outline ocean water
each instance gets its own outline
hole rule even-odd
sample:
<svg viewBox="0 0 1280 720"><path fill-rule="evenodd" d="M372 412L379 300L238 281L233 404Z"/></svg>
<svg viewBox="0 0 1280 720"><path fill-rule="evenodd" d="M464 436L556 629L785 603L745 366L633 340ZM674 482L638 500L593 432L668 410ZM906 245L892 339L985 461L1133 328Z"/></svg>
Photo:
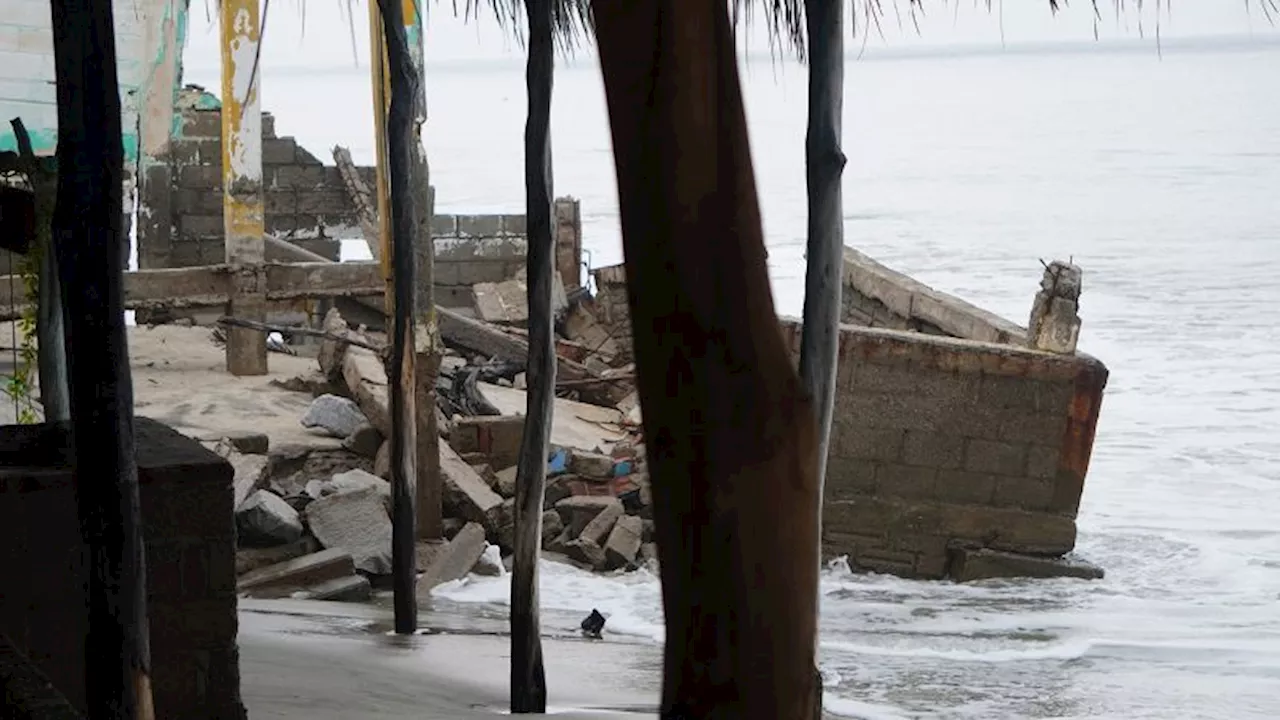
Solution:
<svg viewBox="0 0 1280 720"><path fill-rule="evenodd" d="M850 60L846 89L845 240L891 266L1024 323L1045 260L1072 258L1084 268L1082 347L1112 370L1080 515L1079 553L1107 569L1105 581L995 581L963 586L851 574L837 562L823 578L821 659L831 712L867 718L1280 718L1280 330L1273 314L1280 305L1280 92L1280 45L1240 41L1129 49L1086 46L982 52L914 52ZM440 212L521 211L524 84L519 58L503 55L483 62L434 64L428 80L430 118L424 134ZM803 291L805 77L801 66L763 58L747 61L745 94L778 311L799 315ZM583 60L558 72L552 124L556 191L582 198L585 245L593 266L621 260L614 172L599 70ZM266 69L263 96L280 129L320 154L336 143L350 146L358 163L372 160L368 72L355 68L319 71ZM595 606L610 616L607 635L619 642L660 642L663 634L657 581L645 572L603 578L549 565L542 574L542 602L564 627ZM474 578L439 590L440 598L498 616L510 590L506 578ZM216 88L213 76L188 78Z"/></svg>

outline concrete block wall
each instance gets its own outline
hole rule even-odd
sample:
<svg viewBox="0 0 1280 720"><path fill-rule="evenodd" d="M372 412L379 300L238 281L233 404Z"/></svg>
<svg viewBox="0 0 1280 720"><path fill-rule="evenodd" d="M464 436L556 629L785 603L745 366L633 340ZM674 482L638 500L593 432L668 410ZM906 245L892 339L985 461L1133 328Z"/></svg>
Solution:
<svg viewBox="0 0 1280 720"><path fill-rule="evenodd" d="M153 692L157 719L236 720L246 717L240 695L235 582L235 541L232 507L232 467L200 445L154 420L136 418L136 438L146 553ZM84 711L86 550L80 538L74 485L67 463L67 434L51 426L0 426L0 558L0 630L78 710ZM91 662L112 662L103 657Z"/></svg>
<svg viewBox="0 0 1280 720"><path fill-rule="evenodd" d="M921 333L844 325L841 330L836 404L828 462L824 517L824 549L827 556L847 555L853 568L921 578L947 577L951 549L984 547L1039 556L1060 556L1074 549L1075 517L1083 490L1107 369L1088 355L1059 356L1012 346L976 342ZM798 362L801 331L799 322L786 321L783 331Z"/></svg>
<svg viewBox="0 0 1280 720"><path fill-rule="evenodd" d="M181 107L181 135L171 141L167 157L147 168L142 199L144 219L139 228L139 268L186 267L217 264L225 261L222 195L221 112L218 107ZM263 113L263 141L264 219L266 232L331 259L339 259L339 240L362 237L357 208L350 201L337 167L325 164L291 137L277 136L272 115ZM374 180L372 168L361 168L367 182Z"/></svg>

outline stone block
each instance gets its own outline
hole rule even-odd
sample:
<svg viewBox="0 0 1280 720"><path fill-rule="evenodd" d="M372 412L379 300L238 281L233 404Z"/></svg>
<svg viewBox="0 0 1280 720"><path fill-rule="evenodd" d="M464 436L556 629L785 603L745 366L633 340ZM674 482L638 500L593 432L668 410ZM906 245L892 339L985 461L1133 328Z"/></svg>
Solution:
<svg viewBox="0 0 1280 720"><path fill-rule="evenodd" d="M272 588L298 588L313 585L333 579L350 576L355 570L351 555L342 549L327 549L248 572L238 579L237 590L251 592L265 590Z"/></svg>
<svg viewBox="0 0 1280 720"><path fill-rule="evenodd" d="M312 189L326 185L327 176L325 167L313 165L284 165L272 169L268 176L268 183L276 187L287 187L299 189Z"/></svg>
<svg viewBox="0 0 1280 720"><path fill-rule="evenodd" d="M987 473L1018 477L1024 474L1026 463L1026 445L971 439L967 442L965 469L972 472Z"/></svg>
<svg viewBox="0 0 1280 720"><path fill-rule="evenodd" d="M987 504L992 501L998 476L985 473L978 473L959 470L941 470L936 485L937 498L942 502L960 504Z"/></svg>
<svg viewBox="0 0 1280 720"><path fill-rule="evenodd" d="M554 510L547 510L543 512L542 521L542 543L543 547L548 547L565 529L559 513Z"/></svg>
<svg viewBox="0 0 1280 720"><path fill-rule="evenodd" d="M579 538L590 540L598 545L603 546L616 523L625 514L621 501L613 499L613 502L605 504L599 512L587 522L577 534Z"/></svg>
<svg viewBox="0 0 1280 720"><path fill-rule="evenodd" d="M381 360L369 349L352 346L348 348L343 359L343 375L346 385L359 407L370 423L386 437L391 435L391 426L387 374Z"/></svg>
<svg viewBox="0 0 1280 720"><path fill-rule="evenodd" d="M419 598L427 598L433 588L441 584L462 578L470 573L483 553L487 545L485 528L478 523L469 522L437 553L426 573L417 581L416 592Z"/></svg>
<svg viewBox="0 0 1280 720"><path fill-rule="evenodd" d="M431 220L431 231L433 239L438 236L457 236L458 230L457 215L451 215L435 214Z"/></svg>
<svg viewBox="0 0 1280 720"><path fill-rule="evenodd" d="M304 529L301 519L296 511L280 497L266 490L258 490L253 493L236 509L235 516L237 532L241 543L251 546L268 546L285 544L297 541L302 535Z"/></svg>
<svg viewBox="0 0 1280 720"><path fill-rule="evenodd" d="M1043 445L1056 446L1062 443L1067 426L1067 414L1064 410L1052 413L1042 413L1006 416L1001 424L1000 439L1012 443L1031 443Z"/></svg>
<svg viewBox="0 0 1280 720"><path fill-rule="evenodd" d="M855 496L867 495L875 492L877 487L876 474L878 463L866 460L855 460L838 457L830 457L828 463L825 490L826 497L831 500L845 500Z"/></svg>
<svg viewBox="0 0 1280 720"><path fill-rule="evenodd" d="M502 215L463 215L458 217L458 234L464 236L481 237L497 236L503 234Z"/></svg>
<svg viewBox="0 0 1280 720"><path fill-rule="evenodd" d="M607 567L608 561L605 551L596 543L592 540L580 537L569 541L565 544L565 553L572 559L589 565L592 569L601 570Z"/></svg>
<svg viewBox="0 0 1280 720"><path fill-rule="evenodd" d="M517 463L524 430L524 417L516 415L499 415L460 418L454 424L450 440L452 444L458 452L476 452L485 454L494 467L508 467Z"/></svg>
<svg viewBox="0 0 1280 720"><path fill-rule="evenodd" d="M586 478L607 479L612 479L614 475L614 459L609 455L589 452L575 449L571 451L569 461L569 469L573 473Z"/></svg>
<svg viewBox="0 0 1280 720"><path fill-rule="evenodd" d="M440 466L444 489L444 509L455 516L479 523L488 530L495 531L499 528L499 514L503 498L493 491L471 466L465 463L455 450L446 443L440 443Z"/></svg>
<svg viewBox="0 0 1280 720"><path fill-rule="evenodd" d="M320 551L322 549L314 537L307 535L293 543L267 548L245 548L237 549L235 553L235 575L239 576L260 568L280 563Z"/></svg>
<svg viewBox="0 0 1280 720"><path fill-rule="evenodd" d="M308 505L305 514L311 532L323 546L330 549L339 548L351 555L356 569L373 575L386 575L391 573L391 548L392 526L384 501L376 489L368 488L321 497Z"/></svg>
<svg viewBox="0 0 1280 720"><path fill-rule="evenodd" d="M910 466L894 463L886 463L879 466L877 473L877 491L882 495L888 497L898 497L929 500L935 498L938 473L937 468Z"/></svg>
<svg viewBox="0 0 1280 720"><path fill-rule="evenodd" d="M604 547L607 559L608 567L613 568L623 567L633 564L636 560L642 543L643 529L643 520L636 516L626 515L618 518L610 532Z"/></svg>
<svg viewBox="0 0 1280 720"><path fill-rule="evenodd" d="M1066 577L1082 579L1102 579L1105 571L1079 558L1046 557L1004 552L982 548L977 549L959 548L952 551L948 568L948 575L957 582L969 582L987 579L1020 577L1039 578L1051 578Z"/></svg>
<svg viewBox="0 0 1280 720"><path fill-rule="evenodd" d="M361 425L353 432L343 440L343 447L354 453L374 460L384 441L383 435L370 424L366 423Z"/></svg>
<svg viewBox="0 0 1280 720"><path fill-rule="evenodd" d="M839 457L852 459L888 462L896 462L902 457L904 430L893 428L869 427L859 424L842 423L833 429L832 451Z"/></svg>
<svg viewBox="0 0 1280 720"><path fill-rule="evenodd" d="M1034 511L1047 511L1052 503L1054 495L1054 485L1052 481L1040 479L1001 477L996 480L992 503L998 507L1008 507Z"/></svg>
<svg viewBox="0 0 1280 720"><path fill-rule="evenodd" d="M288 137L266 139L262 140L262 162L264 166L273 165L290 165L295 163L297 159L297 145L295 139Z"/></svg>
<svg viewBox="0 0 1280 720"><path fill-rule="evenodd" d="M904 431L902 462L907 465L930 467L940 469L957 469L963 466L965 438L949 434L918 431Z"/></svg>
<svg viewBox="0 0 1280 720"><path fill-rule="evenodd" d="M621 503L616 498L609 496L589 496L584 495L567 497L555 503L555 509L561 515L562 520L573 536L579 536L583 530L594 518L608 507L617 506L621 511ZM614 515L615 520L619 515Z"/></svg>
<svg viewBox="0 0 1280 720"><path fill-rule="evenodd" d="M391 507L391 487L388 481L370 472L358 468L335 474L329 479L316 479L306 482L305 493L313 499L319 499L327 496L372 489L381 499L389 515Z"/></svg>

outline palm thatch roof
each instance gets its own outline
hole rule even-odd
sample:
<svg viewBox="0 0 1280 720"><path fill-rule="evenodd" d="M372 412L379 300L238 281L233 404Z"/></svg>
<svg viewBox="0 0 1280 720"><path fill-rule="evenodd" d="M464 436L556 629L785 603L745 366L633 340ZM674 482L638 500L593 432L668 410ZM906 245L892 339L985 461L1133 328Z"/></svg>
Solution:
<svg viewBox="0 0 1280 720"><path fill-rule="evenodd" d="M804 58L807 32L805 27L804 0L728 0L734 24L764 21L771 43L780 45L800 59ZM887 5L897 11L905 3L908 16L919 30L918 19L926 10L926 6L945 7L953 3L957 5L966 0L935 0L927 3L923 0L847 0L850 4L849 23L852 34L865 33L878 27ZM561 47L570 48L592 33L591 0L551 0L554 28ZM450 0L455 14L471 20L487 9L502 27L521 39L525 12L525 0ZM1171 13L1171 0L1111 0L1111 5L1118 14L1125 7L1133 7L1141 12L1145 4L1155 3L1157 33L1162 13ZM1245 0L1246 4L1257 3L1270 22L1280 13L1276 0ZM1106 0L1080 0L1091 4L1095 18L1095 25L1102 20L1102 5ZM974 0L984 4L988 12L1002 12L1003 0ZM1070 0L1041 0L1054 13L1069 5Z"/></svg>

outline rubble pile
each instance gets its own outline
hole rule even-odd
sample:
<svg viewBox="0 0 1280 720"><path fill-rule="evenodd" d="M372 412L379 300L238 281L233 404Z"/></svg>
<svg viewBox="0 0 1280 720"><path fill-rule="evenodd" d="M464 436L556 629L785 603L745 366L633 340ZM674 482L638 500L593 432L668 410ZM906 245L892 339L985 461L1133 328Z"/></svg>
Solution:
<svg viewBox="0 0 1280 720"><path fill-rule="evenodd" d="M316 371L276 385L314 397L300 423L328 445L269 447L265 436L226 438L213 448L234 466L239 591L255 597L291 596L333 600L362 600L390 582L391 548L389 435L391 431L387 373L379 351L386 338L364 328L352 328L335 308L323 320L327 337L318 349ZM527 309L522 309L524 277L476 288L476 317L441 308L439 318L444 348L436 385L444 523L444 542L418 544L419 593L471 573L496 575L508 571L513 548L517 463L526 407ZM622 362L609 328L595 320L590 296L579 290L571 298L558 291L557 350L559 367L542 528L543 557L599 572L627 571L656 563L649 484L632 365Z"/></svg>

